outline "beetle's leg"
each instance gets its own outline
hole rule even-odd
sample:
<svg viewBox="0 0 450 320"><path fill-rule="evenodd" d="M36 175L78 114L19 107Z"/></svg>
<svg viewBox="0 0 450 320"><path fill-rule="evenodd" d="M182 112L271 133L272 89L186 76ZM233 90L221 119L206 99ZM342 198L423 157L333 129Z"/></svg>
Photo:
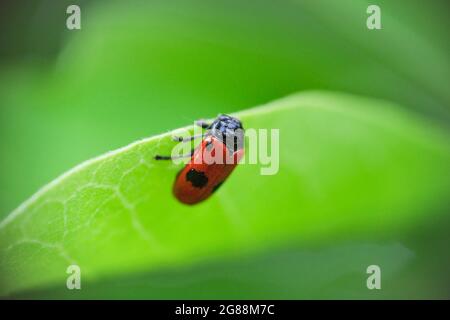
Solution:
<svg viewBox="0 0 450 320"><path fill-rule="evenodd" d="M194 140L198 138L202 138L204 137L206 133L203 133L201 134L188 137L176 136L173 137L173 140L179 142L186 142ZM199 120L195 122L196 125L201 127L204 129L206 129L210 127L210 124L206 122L203 120Z"/></svg>
<svg viewBox="0 0 450 320"><path fill-rule="evenodd" d="M210 128L208 127L211 125L203 120L199 120L195 122L196 125L202 127L204 129Z"/></svg>
<svg viewBox="0 0 450 320"><path fill-rule="evenodd" d="M177 159L193 157L192 156L194 152L194 148L189 154L180 155L176 156L171 156L155 155L154 159L157 160L170 160Z"/></svg>
<svg viewBox="0 0 450 320"><path fill-rule="evenodd" d="M190 137L174 136L173 139L174 141L183 142L188 142L194 140L198 138L201 138L205 135L203 134L198 134L200 135L188 136Z"/></svg>

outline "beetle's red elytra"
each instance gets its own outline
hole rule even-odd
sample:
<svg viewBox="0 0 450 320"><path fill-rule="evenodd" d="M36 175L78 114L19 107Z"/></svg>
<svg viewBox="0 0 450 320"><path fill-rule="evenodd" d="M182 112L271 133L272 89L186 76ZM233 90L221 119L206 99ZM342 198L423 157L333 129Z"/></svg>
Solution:
<svg viewBox="0 0 450 320"><path fill-rule="evenodd" d="M180 202L190 205L196 204L206 199L216 191L232 172L244 155L244 129L241 122L237 118L222 114L220 115L210 124L201 121L196 123L207 131L202 135L203 139L199 146L188 155L191 159L182 170L178 173L173 186L173 194ZM172 160L171 156L164 156L156 155L155 160ZM193 140L195 137L184 139L180 137L176 141L183 142Z"/></svg>

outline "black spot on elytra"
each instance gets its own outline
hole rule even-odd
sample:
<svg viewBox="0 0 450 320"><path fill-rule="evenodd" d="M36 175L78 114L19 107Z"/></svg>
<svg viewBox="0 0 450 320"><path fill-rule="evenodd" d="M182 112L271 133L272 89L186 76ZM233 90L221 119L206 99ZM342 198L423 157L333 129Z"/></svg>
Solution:
<svg viewBox="0 0 450 320"><path fill-rule="evenodd" d="M219 190L219 188L223 183L223 181L219 183L213 187L212 192L214 193L218 188Z"/></svg>
<svg viewBox="0 0 450 320"><path fill-rule="evenodd" d="M207 185L208 181L208 179L204 172L198 171L194 169L191 169L187 172L186 176L186 180L190 182L191 182L192 186L196 188L202 188Z"/></svg>

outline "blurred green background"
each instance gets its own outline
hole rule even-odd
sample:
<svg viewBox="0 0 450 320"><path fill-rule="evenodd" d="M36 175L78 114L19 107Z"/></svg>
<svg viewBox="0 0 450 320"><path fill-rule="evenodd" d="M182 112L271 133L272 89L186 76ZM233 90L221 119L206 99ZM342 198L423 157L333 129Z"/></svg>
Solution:
<svg viewBox="0 0 450 320"><path fill-rule="evenodd" d="M194 119L214 117L218 113L228 113L270 101L294 92L310 89L336 90L389 100L404 106L411 112L439 126L448 128L450 113L449 10L448 1L376 1L382 12L382 30L369 31L366 27L367 7L372 1L354 0L332 1L221 1L50 1L12 2L0 4L0 217L4 217L43 185L80 162L138 139L192 123ZM80 4L82 29L70 31L65 28L66 9L69 4Z"/></svg>

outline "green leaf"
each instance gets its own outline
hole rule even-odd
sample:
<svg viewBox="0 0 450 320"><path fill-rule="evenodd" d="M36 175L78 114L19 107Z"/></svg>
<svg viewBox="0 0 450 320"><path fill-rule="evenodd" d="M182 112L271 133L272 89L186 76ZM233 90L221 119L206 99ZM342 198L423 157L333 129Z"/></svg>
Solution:
<svg viewBox="0 0 450 320"><path fill-rule="evenodd" d="M131 5L123 1L91 1L83 5L83 27L81 32L64 32L66 3L60 1L40 13L40 19L10 19L11 25L4 30L14 39L21 39L28 44L25 49L21 41L12 41L5 49L13 52L25 50L24 61L18 57L0 67L0 150L0 218L4 217L45 183L84 160L120 147L132 141L182 126L200 117L214 117L218 112L230 113L273 100L291 93L311 89L333 90L385 99L397 103L406 108L448 123L450 118L449 61L450 44L446 30L450 29L446 3L432 1L425 6L421 0L377 1L382 10L382 30L371 31L366 28L367 8L371 1L321 1L263 0L257 1L227 0L205 1L165 0L143 1L137 0ZM19 12L20 17L32 15L34 8L24 6ZM43 61L34 55L38 52L54 52L54 58L45 56Z"/></svg>
<svg viewBox="0 0 450 320"><path fill-rule="evenodd" d="M426 236L427 241L418 243L409 239L411 233L427 230L427 226L448 228L447 199L450 184L450 150L448 133L390 103L338 93L305 92L236 114L247 128L280 129L280 167L277 175L260 175L261 165L241 164L216 194L202 204L187 207L176 201L170 192L179 167L170 162L153 161L154 154L169 154L174 144L169 133L142 140L79 165L43 188L0 223L0 295L26 295L36 289L59 288L56 297L67 297L72 292L65 289L67 266L78 264L82 271L82 289L78 296L102 298L108 296L137 297L201 297L200 290L206 288L220 297L231 297L246 293L246 297L353 296L365 286L365 266L385 262L386 274L391 283L387 294L409 295L410 287L403 285L415 276L398 276L412 265L420 270L427 270L429 259L418 254L443 247L449 237L437 227ZM445 283L446 273L425 274L424 289L432 282ZM345 279L356 273L359 282L349 287ZM438 295L442 284L425 293L429 296ZM122 279L120 290L111 291L118 278ZM328 273L325 267L327 263L340 272ZM242 284L234 291L230 284ZM187 282L180 281L181 274Z"/></svg>

